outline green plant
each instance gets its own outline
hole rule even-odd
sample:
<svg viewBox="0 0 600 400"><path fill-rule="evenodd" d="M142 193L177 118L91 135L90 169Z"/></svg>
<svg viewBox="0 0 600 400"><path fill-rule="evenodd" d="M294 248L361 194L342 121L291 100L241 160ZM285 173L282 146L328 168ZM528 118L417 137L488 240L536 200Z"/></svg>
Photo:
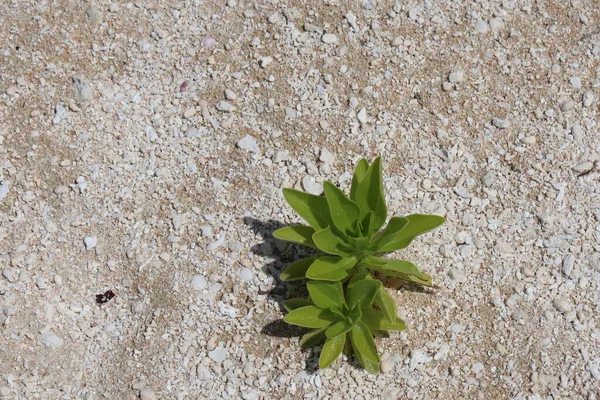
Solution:
<svg viewBox="0 0 600 400"><path fill-rule="evenodd" d="M387 218L387 210L383 189L381 158L377 157L371 165L363 158L357 165L353 176L349 198L331 182L324 182L324 197L292 189L284 189L283 194L288 203L310 226L298 225L285 227L274 232L276 238L311 247L329 255L318 255L300 260L292 264L281 273L280 280L293 281L307 278L311 280L307 284L310 295L308 299L292 299L285 304L290 312L285 319L287 323L316 328L302 338L301 345L314 344L326 338L320 361L320 368L326 367L340 354L346 337L346 332L350 332L354 353L365 368L370 371L378 371L378 356L370 330L404 329L404 322L397 318L395 305L389 293L381 288L381 282L371 279L372 272L431 287L431 277L421 271L411 262L383 258L379 255L407 247L414 238L439 226L445 221L443 217L432 215L414 214L403 217L392 217L385 228L381 230ZM370 289L367 302L356 303L355 287ZM359 334L362 339L356 343ZM319 299L314 298L318 291Z"/></svg>

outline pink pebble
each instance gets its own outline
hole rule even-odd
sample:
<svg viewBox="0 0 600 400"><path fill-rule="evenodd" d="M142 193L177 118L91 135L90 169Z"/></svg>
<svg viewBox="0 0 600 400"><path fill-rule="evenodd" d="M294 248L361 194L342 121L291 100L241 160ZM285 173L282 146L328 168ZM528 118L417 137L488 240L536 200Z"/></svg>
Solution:
<svg viewBox="0 0 600 400"><path fill-rule="evenodd" d="M204 39L203 37L202 44L203 46L209 48L216 44L216 40L214 38L210 37L205 37Z"/></svg>

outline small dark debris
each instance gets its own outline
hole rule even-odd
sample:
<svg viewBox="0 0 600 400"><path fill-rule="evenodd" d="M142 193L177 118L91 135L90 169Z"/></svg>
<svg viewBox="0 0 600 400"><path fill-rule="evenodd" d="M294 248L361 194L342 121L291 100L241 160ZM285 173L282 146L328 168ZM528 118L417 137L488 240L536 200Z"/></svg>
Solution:
<svg viewBox="0 0 600 400"><path fill-rule="evenodd" d="M116 296L114 292L111 290L107 290L105 293L96 295L96 303L99 304L105 304Z"/></svg>

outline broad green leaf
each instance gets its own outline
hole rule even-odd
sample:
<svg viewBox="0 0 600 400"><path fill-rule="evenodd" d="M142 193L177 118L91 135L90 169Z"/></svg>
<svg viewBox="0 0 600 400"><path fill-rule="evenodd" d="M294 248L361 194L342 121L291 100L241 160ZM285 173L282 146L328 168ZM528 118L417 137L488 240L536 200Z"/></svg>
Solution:
<svg viewBox="0 0 600 400"><path fill-rule="evenodd" d="M324 197L314 195L293 189L285 188L287 189L283 189L283 195L290 206L312 227L316 230L321 230L332 224L332 222L327 201Z"/></svg>
<svg viewBox="0 0 600 400"><path fill-rule="evenodd" d="M279 229L273 232L273 236L278 239L296 243L317 249L317 247L313 241L312 237L315 232L313 228L309 226L299 225L293 225L295 226L290 226Z"/></svg>
<svg viewBox="0 0 600 400"><path fill-rule="evenodd" d="M296 309L310 305L311 305L311 301L309 299L303 298L294 298L287 300L284 305L284 308L289 312L290 312Z"/></svg>
<svg viewBox="0 0 600 400"><path fill-rule="evenodd" d="M313 305L302 307L292 311L284 317L284 321L290 324L310 328L322 328L328 326L337 320L337 317L332 314L329 310L325 310Z"/></svg>
<svg viewBox="0 0 600 400"><path fill-rule="evenodd" d="M387 215L387 208L385 202L383 190L383 184L381 166L381 157L378 157L369 167L364 177L359 184L355 194L355 200L360 209L361 219L371 211L373 212L368 229L370 236L379 230L385 222Z"/></svg>
<svg viewBox="0 0 600 400"><path fill-rule="evenodd" d="M437 287L432 284L432 279L430 275L421 272L419 276L403 274L392 270L383 269L379 272L387 276L397 278L405 281L419 284L430 287Z"/></svg>
<svg viewBox="0 0 600 400"><path fill-rule="evenodd" d="M372 269L378 270L385 267L387 263L387 260L374 256L368 256L361 259L360 264L368 267Z"/></svg>
<svg viewBox="0 0 600 400"><path fill-rule="evenodd" d="M361 321L365 323L371 331L380 330L402 330L406 329L406 325L402 319L398 319L394 322L389 321L389 320L384 313L377 311L373 309L363 309L362 314ZM331 329L330 327L327 332Z"/></svg>
<svg viewBox="0 0 600 400"><path fill-rule="evenodd" d="M374 298L381 286L381 282L373 279L364 279L352 284L347 291L347 302L350 309L354 309L356 307L359 309L370 307L373 302Z"/></svg>
<svg viewBox="0 0 600 400"><path fill-rule="evenodd" d="M350 337L353 348L357 357L363 366L370 372L375 373L379 373L379 358L376 346L371 332L366 324L359 320L350 332Z"/></svg>
<svg viewBox="0 0 600 400"><path fill-rule="evenodd" d="M397 234L408 224L409 220L404 217L392 217L388 223L385 229L381 232L374 238L373 243L375 245L375 251L379 247L380 243L387 238L391 239L391 237Z"/></svg>
<svg viewBox="0 0 600 400"><path fill-rule="evenodd" d="M313 263L318 257L310 257L308 258L302 259L295 262L288 266L280 275L280 281L291 281L303 279L306 277L306 272Z"/></svg>
<svg viewBox="0 0 600 400"><path fill-rule="evenodd" d="M354 223L359 219L360 213L358 205L347 197L342 191L330 182L326 181L324 184L324 189L325 197L329 206L330 214L334 225L342 232L347 235L354 235Z"/></svg>
<svg viewBox="0 0 600 400"><path fill-rule="evenodd" d="M412 214L405 217L409 223L394 235L390 235L382 239L378 247L377 252L389 252L398 250L407 247L412 241L416 237L430 231L443 224L445 220L443 217L435 215L416 214Z"/></svg>
<svg viewBox="0 0 600 400"><path fill-rule="evenodd" d="M368 161L365 159L361 159L356 166L351 185L350 198L351 200L356 201L355 195L359 184L364 178L369 167Z"/></svg>
<svg viewBox="0 0 600 400"><path fill-rule="evenodd" d="M397 311L396 306L392 298L385 288L381 287L376 296L375 297L374 302L377 306L391 323L395 323L397 319Z"/></svg>
<svg viewBox="0 0 600 400"><path fill-rule="evenodd" d="M332 338L346 333L352 329L353 325L350 321L346 320L341 320L328 327L326 331L326 335L328 338Z"/></svg>
<svg viewBox="0 0 600 400"><path fill-rule="evenodd" d="M308 348L313 347L321 343L326 338L325 334L327 327L323 327L325 328L314 329L302 336L300 340L300 348Z"/></svg>
<svg viewBox="0 0 600 400"><path fill-rule="evenodd" d="M336 281L340 281L347 277L357 261L356 257L331 257L326 256L322 257L319 257L311 266L306 273L306 277L313 280Z"/></svg>
<svg viewBox="0 0 600 400"><path fill-rule="evenodd" d="M324 229L313 234L312 239L315 244L317 248L324 252L331 254L343 256L349 255L352 251L350 247L345 243L341 237L337 235L332 231L331 226Z"/></svg>
<svg viewBox="0 0 600 400"><path fill-rule="evenodd" d="M339 356L342 352L346 341L346 334L342 334L333 338L327 338L323 346L319 360L319 368L322 369L326 368L332 364Z"/></svg>
<svg viewBox="0 0 600 400"><path fill-rule="evenodd" d="M335 307L341 308L345 303L343 287L340 282L314 281L309 281L307 284L307 288L310 294L311 299L315 305L323 309L329 309Z"/></svg>
<svg viewBox="0 0 600 400"><path fill-rule="evenodd" d="M362 236L371 238L370 237L372 236L370 228L372 224L373 216L374 215L373 211L369 211L366 215L362 216L362 220L360 221L361 233Z"/></svg>
<svg viewBox="0 0 600 400"><path fill-rule="evenodd" d="M406 275L413 275L419 277L421 277L422 274L416 265L408 261L400 260L389 259L385 259L373 256L371 259L385 261L385 264L379 266L373 265L373 269L374 269L380 272L387 273L384 271L392 271L400 273Z"/></svg>

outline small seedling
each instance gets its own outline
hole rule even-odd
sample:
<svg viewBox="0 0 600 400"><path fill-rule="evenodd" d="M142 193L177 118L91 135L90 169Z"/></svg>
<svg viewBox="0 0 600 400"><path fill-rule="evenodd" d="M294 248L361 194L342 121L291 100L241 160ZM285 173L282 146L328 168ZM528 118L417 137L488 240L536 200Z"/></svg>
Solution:
<svg viewBox="0 0 600 400"><path fill-rule="evenodd" d="M298 225L285 227L274 232L276 238L311 247L329 255L318 255L300 260L292 264L281 273L280 279L285 282L308 278L309 299L292 299L285 304L290 312L284 320L291 324L315 328L300 341L304 346L313 345L326 338L319 364L321 368L328 366L341 352L348 331L356 357L368 371L378 372L378 358L371 330L383 330L404 329L404 322L397 318L395 305L389 293L381 288L381 282L371 279L372 272L427 286L433 286L430 276L421 272L412 262L382 258L380 255L405 248L418 236L438 227L446 220L442 216L414 214L403 217L392 217L385 228L381 230L387 218L387 208L384 197L381 160L378 156L371 165L363 158L357 165L353 176L349 197L331 182L324 182L324 197L292 189L284 189L283 194L289 204L310 226ZM365 301L356 302L356 290L360 289ZM318 291L319 301L314 297Z"/></svg>

